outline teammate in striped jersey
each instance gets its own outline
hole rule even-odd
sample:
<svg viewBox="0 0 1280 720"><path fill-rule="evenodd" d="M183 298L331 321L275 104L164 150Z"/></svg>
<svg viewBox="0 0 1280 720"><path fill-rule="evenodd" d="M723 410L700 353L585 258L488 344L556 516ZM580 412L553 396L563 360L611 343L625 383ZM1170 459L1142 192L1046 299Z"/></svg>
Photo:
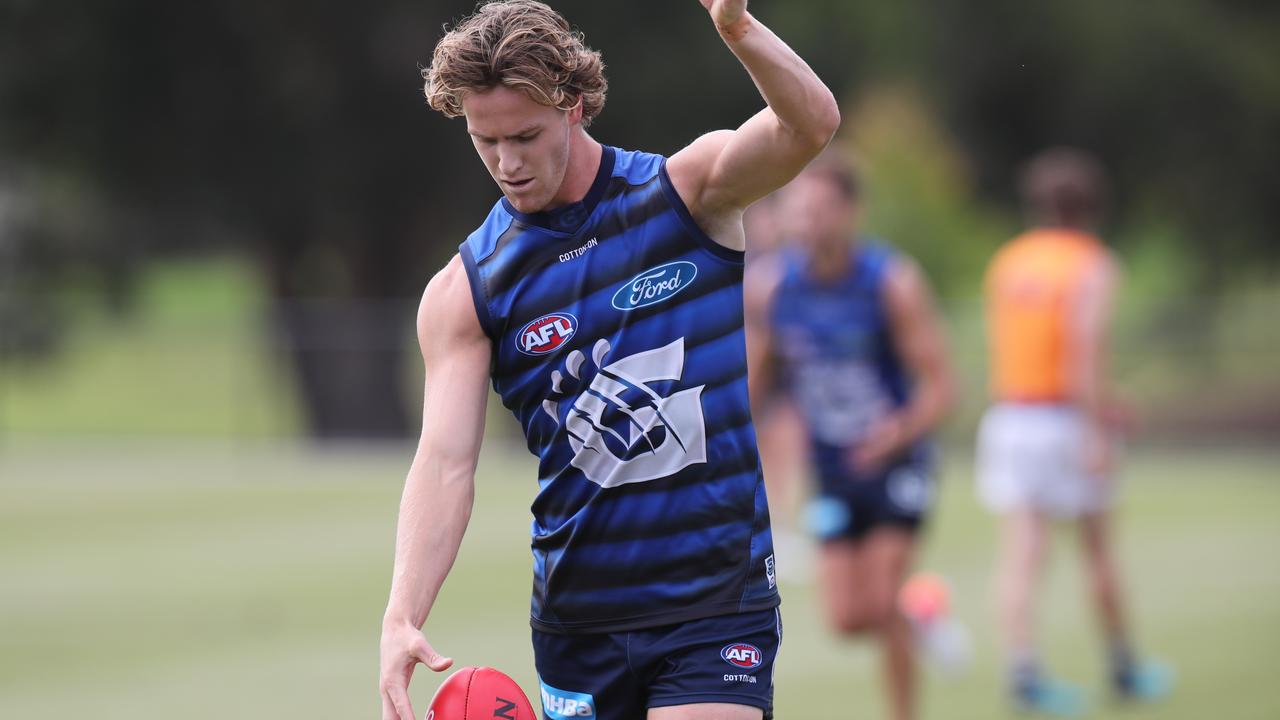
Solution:
<svg viewBox="0 0 1280 720"><path fill-rule="evenodd" d="M794 246L753 267L748 286L747 312L753 366L752 397L763 397L775 380L799 410L818 485L809 511L811 529L820 543L818 575L829 625L843 636L869 634L883 643L890 717L905 720L915 717L913 631L896 600L912 563L919 530L933 502L935 480L930 435L952 403L953 383L941 329L924 276L911 259L859 232L860 203L857 178L847 160L830 150L779 193L780 225L790 230Z"/></svg>
<svg viewBox="0 0 1280 720"><path fill-rule="evenodd" d="M749 720L771 713L773 661L782 637L768 511L748 403L742 309L743 209L791 179L828 143L840 121L834 97L802 60L746 10L746 0L701 0L720 35L759 88L767 106L735 130L712 131L670 157L604 146L586 128L603 107L606 87L600 57L553 9L532 0L508 0L484 5L441 39L426 75L429 103L447 115L465 117L470 139L503 195L456 256L428 285L420 306L419 333L426 373L423 432L401 502L394 577L382 635L383 718L415 719L405 690L417 662L441 672L452 662L431 648L420 630L455 556L468 521L489 381L521 425L539 464L538 491L531 508L534 579L531 622L545 718Z"/></svg>

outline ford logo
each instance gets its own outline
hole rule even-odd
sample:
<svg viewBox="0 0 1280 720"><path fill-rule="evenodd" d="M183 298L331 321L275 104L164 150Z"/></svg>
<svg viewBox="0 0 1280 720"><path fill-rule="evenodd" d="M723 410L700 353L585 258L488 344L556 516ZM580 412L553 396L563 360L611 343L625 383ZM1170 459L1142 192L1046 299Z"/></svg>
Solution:
<svg viewBox="0 0 1280 720"><path fill-rule="evenodd" d="M612 299L612 304L617 310L627 311L655 304L667 300L691 284L697 275L697 265L688 261L674 261L644 271L625 283L615 293Z"/></svg>

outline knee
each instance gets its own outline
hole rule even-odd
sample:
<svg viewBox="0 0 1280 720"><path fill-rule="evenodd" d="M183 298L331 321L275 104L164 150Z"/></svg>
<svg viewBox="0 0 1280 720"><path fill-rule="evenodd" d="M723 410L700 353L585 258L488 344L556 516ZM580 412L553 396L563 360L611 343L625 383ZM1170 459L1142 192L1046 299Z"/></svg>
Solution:
<svg viewBox="0 0 1280 720"><path fill-rule="evenodd" d="M858 611L852 611L834 615L832 623L835 631L842 636L855 636L868 632L873 626L869 613Z"/></svg>
<svg viewBox="0 0 1280 720"><path fill-rule="evenodd" d="M852 636L882 631L892 623L895 617L897 610L892 597L877 597L841 608L832 616L832 624L838 633L845 636Z"/></svg>

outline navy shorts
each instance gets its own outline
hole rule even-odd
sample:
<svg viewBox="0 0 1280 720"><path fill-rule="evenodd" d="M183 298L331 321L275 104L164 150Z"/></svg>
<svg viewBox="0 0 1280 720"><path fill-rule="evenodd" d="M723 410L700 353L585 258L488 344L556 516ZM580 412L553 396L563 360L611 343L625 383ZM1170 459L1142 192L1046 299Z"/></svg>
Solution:
<svg viewBox="0 0 1280 720"><path fill-rule="evenodd" d="M875 528L885 526L896 527L915 533L924 521L933 504L936 492L934 475L929 463L907 462L874 477L854 479L824 479L818 493L810 503L806 513L808 526L819 541L860 540Z"/></svg>
<svg viewBox="0 0 1280 720"><path fill-rule="evenodd" d="M762 708L765 718L772 718L773 670L782 632L780 613L774 609L707 618L662 627L617 633L557 634L533 630L534 661L540 678L543 715L545 720L644 720L648 708L701 703L729 703Z"/></svg>

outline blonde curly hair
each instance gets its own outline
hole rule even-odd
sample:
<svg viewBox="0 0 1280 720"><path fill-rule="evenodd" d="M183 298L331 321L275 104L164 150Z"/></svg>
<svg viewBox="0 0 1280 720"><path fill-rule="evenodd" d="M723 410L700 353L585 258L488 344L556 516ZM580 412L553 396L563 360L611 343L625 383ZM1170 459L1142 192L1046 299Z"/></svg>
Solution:
<svg viewBox="0 0 1280 720"><path fill-rule="evenodd" d="M430 106L448 117L463 116L462 102L466 93L502 85L523 92L535 102L567 111L581 101L583 106L582 125L587 126L603 109L607 88L601 53L586 47L582 33L573 29L563 17L544 3L533 0L498 0L484 4L446 33L435 48L431 65L424 71L425 95Z"/></svg>

